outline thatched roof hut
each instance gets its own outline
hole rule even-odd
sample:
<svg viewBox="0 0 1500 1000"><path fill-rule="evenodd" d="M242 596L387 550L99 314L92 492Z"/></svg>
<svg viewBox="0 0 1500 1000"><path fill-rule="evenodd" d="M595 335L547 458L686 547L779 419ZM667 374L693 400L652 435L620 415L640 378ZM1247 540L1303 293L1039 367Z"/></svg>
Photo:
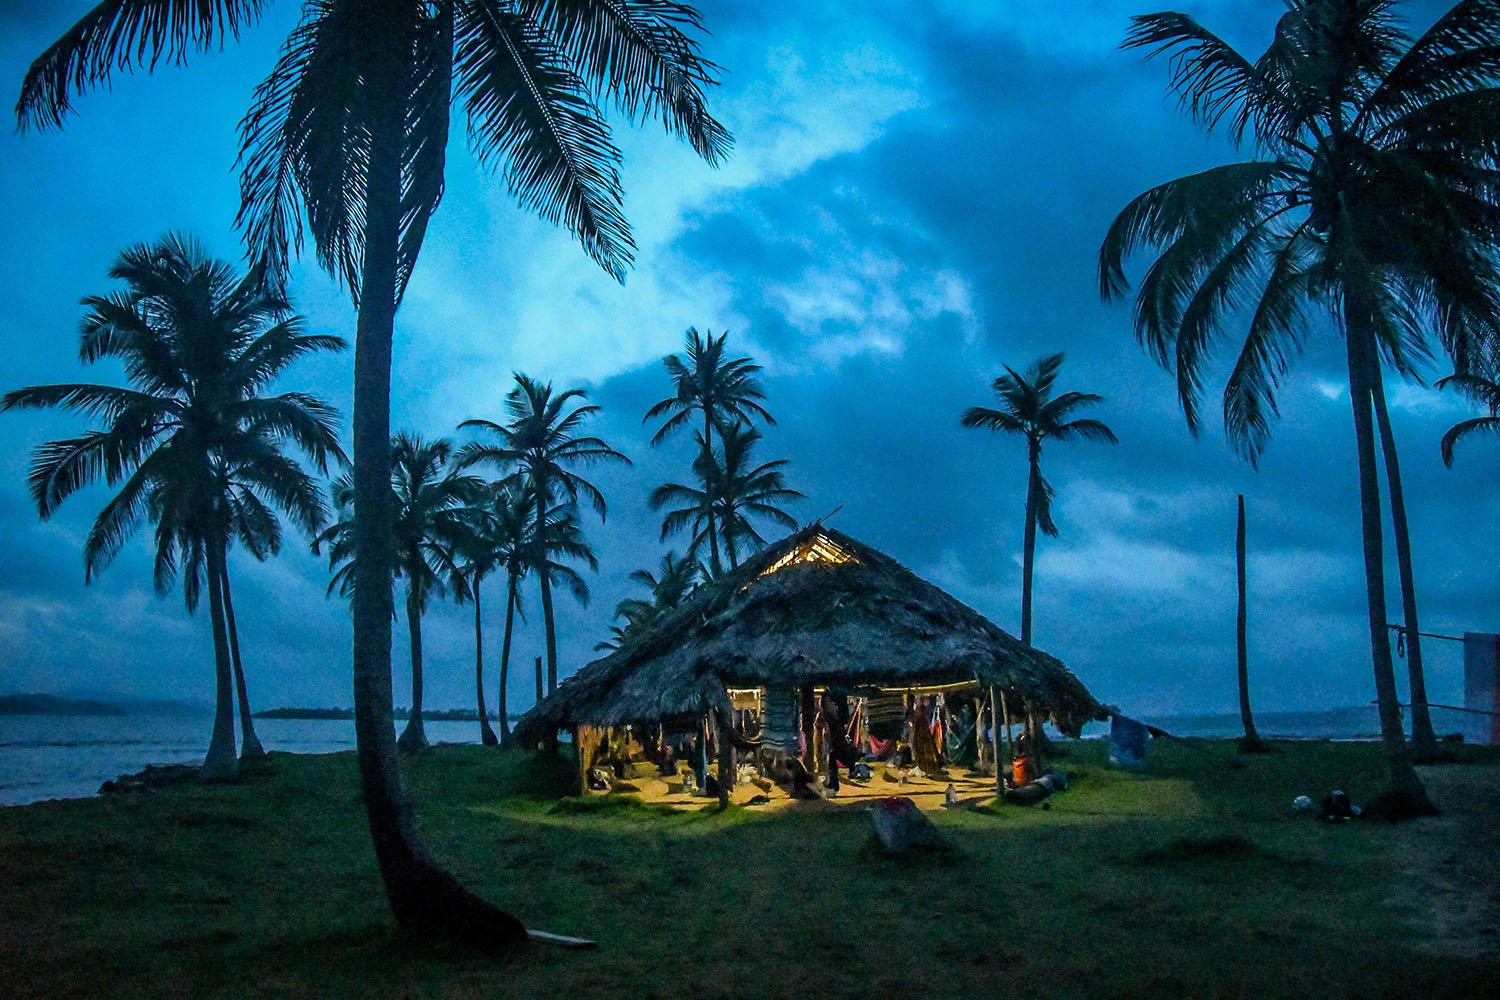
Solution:
<svg viewBox="0 0 1500 1000"><path fill-rule="evenodd" d="M690 599L614 652L585 666L519 721L516 734L525 745L578 725L609 726L698 718L712 709L729 710L728 688L822 686L894 688L929 687L977 681L1001 689L1018 705L1023 703L1073 734L1100 709L1086 688L1057 659L1024 644L937 587L916 576L893 559L821 524L812 524L764 550L736 570L696 590Z"/></svg>

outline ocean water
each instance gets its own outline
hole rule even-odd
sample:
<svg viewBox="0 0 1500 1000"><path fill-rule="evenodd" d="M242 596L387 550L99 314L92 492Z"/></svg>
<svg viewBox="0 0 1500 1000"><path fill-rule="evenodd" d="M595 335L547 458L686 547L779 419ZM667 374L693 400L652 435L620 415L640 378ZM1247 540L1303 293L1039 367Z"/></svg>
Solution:
<svg viewBox="0 0 1500 1000"><path fill-rule="evenodd" d="M0 806L94 795L104 781L141 770L148 764L200 763L210 735L210 717L138 715L119 717L46 716L0 716ZM1268 712L1256 714L1257 731L1265 738L1300 739L1373 740L1380 736L1375 706L1307 712ZM267 750L300 753L329 753L355 749L353 720L307 720L257 719L256 732ZM1238 713L1204 715L1142 716L1141 720L1178 736L1233 738L1241 734ZM425 721L425 729L431 742L478 743L478 722ZM1461 713L1432 709L1434 725L1439 735L1460 730ZM1087 739L1107 736L1108 724L1089 724L1082 733Z"/></svg>
<svg viewBox="0 0 1500 1000"><path fill-rule="evenodd" d="M206 750L213 720L206 716L139 715L106 717L17 715L0 717L0 807L50 799L92 796L104 781L144 769L149 764L200 763ZM310 720L256 719L254 728L266 750L300 753L329 753L355 749L353 720ZM479 742L478 721L424 721L430 742Z"/></svg>
<svg viewBox="0 0 1500 1000"><path fill-rule="evenodd" d="M1264 739L1324 739L1350 741L1375 740L1380 739L1380 724L1376 705L1299 712L1255 712L1254 719L1258 734ZM1139 720L1176 736L1214 738L1237 738L1244 734L1239 714L1233 713L1161 716L1148 714L1139 715ZM1439 736L1462 731L1464 722L1464 713L1438 708L1429 708L1434 729ZM1109 723L1094 723L1086 726L1083 733L1084 738L1108 737ZM1409 734L1409 717L1403 712L1403 720Z"/></svg>

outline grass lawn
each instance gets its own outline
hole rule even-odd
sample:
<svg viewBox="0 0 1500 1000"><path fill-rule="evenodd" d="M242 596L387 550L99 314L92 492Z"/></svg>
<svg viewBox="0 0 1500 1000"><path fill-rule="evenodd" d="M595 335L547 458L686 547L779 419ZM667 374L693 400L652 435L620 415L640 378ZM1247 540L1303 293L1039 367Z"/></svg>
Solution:
<svg viewBox="0 0 1500 1000"><path fill-rule="evenodd" d="M1063 764L1076 784L1041 807L994 806L933 816L956 847L951 853L891 861L870 851L870 818L857 807L677 812L624 799L557 799L574 774L569 762L474 747L440 747L407 763L428 840L466 882L537 928L599 940L587 953L532 946L501 960L430 948L398 937L386 910L362 815L353 755L273 756L267 774L244 782L0 809L0 997L424 996L611 997L943 997L1127 995L1272 997L1494 996L1500 988L1500 751L1463 749L1461 762L1423 770L1444 815L1397 825L1362 820L1329 827L1290 810L1291 799L1343 786L1358 802L1378 789L1379 748L1365 744L1283 743L1274 754L1238 759L1230 743L1156 743L1147 774L1108 769L1099 743L1077 744Z"/></svg>

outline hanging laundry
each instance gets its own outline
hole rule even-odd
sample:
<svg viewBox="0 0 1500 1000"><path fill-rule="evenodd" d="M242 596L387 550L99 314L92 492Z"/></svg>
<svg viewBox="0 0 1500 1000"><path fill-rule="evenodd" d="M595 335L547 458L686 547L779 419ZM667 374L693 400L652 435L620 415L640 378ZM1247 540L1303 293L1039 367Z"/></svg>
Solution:
<svg viewBox="0 0 1500 1000"><path fill-rule="evenodd" d="M1465 742L1483 745L1500 745L1500 635L1485 633L1465 633L1463 637L1465 694L1464 707L1470 711L1464 713L1463 732Z"/></svg>
<svg viewBox="0 0 1500 1000"><path fill-rule="evenodd" d="M885 740L899 738L903 730L907 714L904 696L901 692L883 693L868 697L866 705L869 736Z"/></svg>
<svg viewBox="0 0 1500 1000"><path fill-rule="evenodd" d="M1148 727L1138 721L1115 713L1111 718L1111 728L1108 757L1111 763L1118 767L1131 768L1139 768L1144 766L1146 761L1146 743L1148 736Z"/></svg>
<svg viewBox="0 0 1500 1000"><path fill-rule="evenodd" d="M798 698L794 689L766 689L762 704L762 744L767 750L783 753L795 752L799 746L800 736Z"/></svg>

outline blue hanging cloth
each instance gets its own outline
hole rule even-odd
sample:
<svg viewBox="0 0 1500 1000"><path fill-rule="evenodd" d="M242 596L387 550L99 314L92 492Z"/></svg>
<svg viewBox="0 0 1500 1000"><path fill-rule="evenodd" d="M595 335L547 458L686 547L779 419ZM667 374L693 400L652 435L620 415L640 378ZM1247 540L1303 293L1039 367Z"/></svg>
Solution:
<svg viewBox="0 0 1500 1000"><path fill-rule="evenodd" d="M1144 767L1146 760L1146 745L1149 729L1142 723L1119 714L1113 714L1111 718L1111 729L1109 747L1109 760L1114 766L1132 769Z"/></svg>

